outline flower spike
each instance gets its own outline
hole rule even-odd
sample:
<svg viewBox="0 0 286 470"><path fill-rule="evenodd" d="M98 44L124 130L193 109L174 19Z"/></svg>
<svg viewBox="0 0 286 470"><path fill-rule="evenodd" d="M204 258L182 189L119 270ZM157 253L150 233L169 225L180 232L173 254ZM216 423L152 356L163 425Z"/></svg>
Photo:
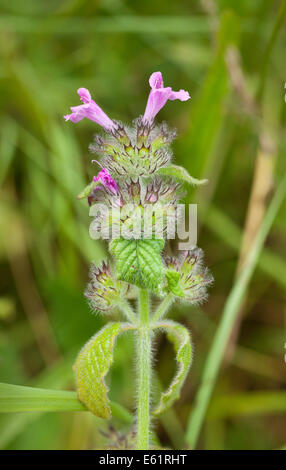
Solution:
<svg viewBox="0 0 286 470"><path fill-rule="evenodd" d="M178 99L184 102L190 98L189 93L183 90L176 91L164 86L161 72L154 72L149 79L151 89L144 114L135 119L131 126L110 119L92 99L88 90L82 87L78 91L82 104L71 108L72 112L64 118L76 123L86 117L102 126L106 132L96 137L90 149L97 154L100 161L94 160L99 166L93 179L77 198L87 199L92 219L89 229L90 238L109 240L108 250L113 259L113 269L105 262L98 266L92 265L89 283L85 295L93 311L97 313L122 313L128 322L112 321L95 334L81 350L74 365L78 400L91 412L98 417L107 419L111 418L111 408L108 393L108 388L104 380L112 365L115 342L119 334L129 331L136 333L137 353L137 376L138 408L136 424L136 446L132 439L130 443L124 442L124 448L148 451L150 447L150 427L151 411L150 402L152 379L152 345L155 334L163 330L173 345L176 355L177 371L168 389L162 393L159 404L152 410L152 415L157 416L169 408L179 396L192 361L192 345L189 330L178 323L164 319L172 303L181 301L196 304L206 299L208 286L212 283L212 276L203 264L203 252L195 246L176 258L162 258L167 239L175 238L181 213L179 202L184 196L184 183L199 184L203 182L191 177L184 168L171 164L172 154L170 144L177 134L163 123L158 126L154 125L154 118L167 101ZM163 298L152 317L150 312L154 295ZM129 299L138 299L138 310L134 311ZM123 410L121 415L129 420L129 414ZM191 233L196 227L190 224Z"/></svg>
<svg viewBox="0 0 286 470"><path fill-rule="evenodd" d="M89 91L85 88L79 88L77 91L83 104L75 107L71 107L72 113L64 116L66 121L70 120L74 123L78 122L84 118L87 118L95 122L105 129L110 132L115 130L117 126L103 111L92 99Z"/></svg>
<svg viewBox="0 0 286 470"><path fill-rule="evenodd" d="M154 72L150 77L149 81L151 88L148 99L145 111L143 118L143 122L150 125L152 124L154 119L157 114L164 106L168 100L174 100L178 99L181 101L185 101L191 98L188 92L184 90L177 91L173 91L171 87L164 87L163 80L161 72Z"/></svg>

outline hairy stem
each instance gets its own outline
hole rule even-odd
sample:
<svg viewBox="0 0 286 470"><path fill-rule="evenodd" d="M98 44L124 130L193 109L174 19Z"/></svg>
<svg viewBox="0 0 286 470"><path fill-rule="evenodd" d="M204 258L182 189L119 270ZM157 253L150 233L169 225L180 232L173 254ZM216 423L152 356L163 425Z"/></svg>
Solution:
<svg viewBox="0 0 286 470"><path fill-rule="evenodd" d="M139 295L140 325L138 329L138 369L138 406L137 429L137 439L136 450L148 450L149 448L150 407L150 390L151 368L151 339L149 327L149 300L148 291L141 289Z"/></svg>
<svg viewBox="0 0 286 470"><path fill-rule="evenodd" d="M120 309L123 314L127 319L129 321L133 324L135 324L137 323L137 319L135 314L128 301L123 301L119 306Z"/></svg>
<svg viewBox="0 0 286 470"><path fill-rule="evenodd" d="M158 308L154 314L152 318L152 323L156 323L158 321L163 318L167 311L174 297L175 296L171 293L169 293L164 299L161 303Z"/></svg>

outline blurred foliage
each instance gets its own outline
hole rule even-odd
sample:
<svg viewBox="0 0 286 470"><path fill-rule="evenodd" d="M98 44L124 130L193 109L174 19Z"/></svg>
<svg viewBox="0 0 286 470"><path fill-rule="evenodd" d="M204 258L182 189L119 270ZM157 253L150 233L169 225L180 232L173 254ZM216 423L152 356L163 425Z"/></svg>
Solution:
<svg viewBox="0 0 286 470"><path fill-rule="evenodd" d="M180 399L173 409L161 417L155 430L163 447L183 448L185 431L210 345L235 276L262 130L271 136L275 151L269 152L273 162L273 188L286 172L285 153L286 148L285 59L285 19L275 37L276 18L282 2L234 0L179 2L106 0L88 1L0 0L0 101L0 180L1 184L0 217L0 381L56 389L74 390L74 381L71 366L79 349L104 323L104 318L92 315L83 296L91 261L97 263L106 256L104 243L91 240L88 233L89 219L87 205L75 198L93 175L88 146L96 129L93 122L85 120L75 126L62 121L70 106L78 104L77 87L88 87L96 100L111 117L129 122L143 112L149 90L148 77L153 71L161 70L167 85L191 91L192 101L185 104L171 102L160 112L160 119L179 129L179 138L174 146L175 162L185 167L195 178L209 178L209 185L189 191L186 202L199 203L199 245L205 252L206 261L216 280L205 306L190 309L176 304L172 313L191 330L195 349L194 364ZM285 373L286 205L284 201L268 238L241 309L243 321L226 357L211 400L198 447L205 449L259 449L278 448L285 445ZM108 424L85 413L65 413L0 415L0 447L11 449L70 449L101 448L108 443L101 431L108 432ZM118 341L110 379L111 397L131 410L134 399L133 341L126 336ZM157 343L158 382L154 395L169 382L174 372L173 352L163 337ZM131 429L115 419L111 422L117 431L127 433Z"/></svg>

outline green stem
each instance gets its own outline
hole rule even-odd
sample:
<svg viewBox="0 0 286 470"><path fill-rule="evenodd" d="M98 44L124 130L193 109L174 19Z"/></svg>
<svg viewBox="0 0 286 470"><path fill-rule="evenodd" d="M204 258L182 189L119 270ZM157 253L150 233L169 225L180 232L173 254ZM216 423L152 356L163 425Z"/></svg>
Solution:
<svg viewBox="0 0 286 470"><path fill-rule="evenodd" d="M127 319L129 321L133 324L135 324L137 323L137 319L135 314L133 310L130 306L128 302L129 301L123 301L119 306L120 309L123 314Z"/></svg>
<svg viewBox="0 0 286 470"><path fill-rule="evenodd" d="M148 450L149 448L150 409L150 390L151 368L151 339L149 327L149 298L148 291L141 289L139 295L140 323L138 330L139 339L138 344L138 406L137 429L137 441L136 450Z"/></svg>
<svg viewBox="0 0 286 470"><path fill-rule="evenodd" d="M161 303L158 308L154 314L152 318L152 323L156 323L158 321L163 318L167 311L170 305L173 300L174 296L172 293L169 293L164 299Z"/></svg>

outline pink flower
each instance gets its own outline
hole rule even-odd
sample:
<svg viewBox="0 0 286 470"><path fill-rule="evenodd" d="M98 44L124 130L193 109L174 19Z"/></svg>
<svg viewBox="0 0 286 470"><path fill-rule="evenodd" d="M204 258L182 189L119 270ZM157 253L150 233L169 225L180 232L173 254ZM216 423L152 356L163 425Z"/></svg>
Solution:
<svg viewBox="0 0 286 470"><path fill-rule="evenodd" d="M162 76L161 72L154 72L150 77L149 81L151 88L143 118L143 122L150 124L152 124L153 121L158 112L162 109L168 100L178 100L185 101L191 98L188 92L184 90L176 91L178 92L173 91L171 87L164 87Z"/></svg>
<svg viewBox="0 0 286 470"><path fill-rule="evenodd" d="M95 122L101 126L106 130L111 131L116 129L116 125L102 110L91 98L90 92L84 88L79 88L77 91L83 104L78 106L73 107L69 108L72 110L72 114L66 115L64 117L66 121L70 120L74 123L78 122L84 118L87 118Z"/></svg>
<svg viewBox="0 0 286 470"><path fill-rule="evenodd" d="M101 168L103 169L98 173L98 175L93 177L93 181L97 181L101 183L114 194L117 194L118 192L118 187L116 182L105 168ZM91 161L94 162L96 162L96 160Z"/></svg>

